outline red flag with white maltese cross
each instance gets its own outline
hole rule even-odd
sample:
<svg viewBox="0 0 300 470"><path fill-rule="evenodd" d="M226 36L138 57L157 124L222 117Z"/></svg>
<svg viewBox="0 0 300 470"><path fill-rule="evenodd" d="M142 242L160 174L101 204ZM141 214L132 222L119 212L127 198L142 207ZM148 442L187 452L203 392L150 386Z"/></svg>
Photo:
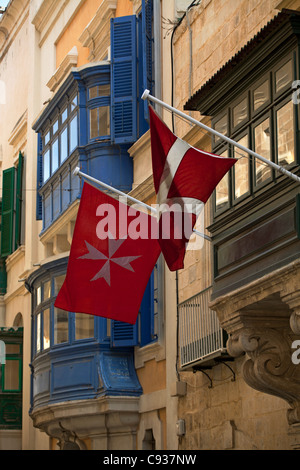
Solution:
<svg viewBox="0 0 300 470"><path fill-rule="evenodd" d="M82 194L74 231L68 264L66 277L55 302L55 307L71 312L86 313L128 323L135 324L146 286L161 250L155 234L157 230L157 220L153 217L139 211L111 197L105 193L84 182Z"/></svg>
<svg viewBox="0 0 300 470"><path fill-rule="evenodd" d="M159 242L166 262L171 272L182 268L187 244L191 235L198 216L218 183L234 164L237 159L221 157L217 155L199 150L191 146L186 142L176 137L149 105L152 161L154 185L157 196L157 203L159 211Z"/></svg>

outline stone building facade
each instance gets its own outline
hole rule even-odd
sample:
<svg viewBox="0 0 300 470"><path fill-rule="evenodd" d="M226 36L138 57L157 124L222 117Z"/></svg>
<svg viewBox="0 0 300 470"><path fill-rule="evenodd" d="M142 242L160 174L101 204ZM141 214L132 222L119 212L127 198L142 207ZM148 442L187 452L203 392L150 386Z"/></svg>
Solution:
<svg viewBox="0 0 300 470"><path fill-rule="evenodd" d="M299 185L224 143L158 105L156 111L177 136L200 149L239 159L208 201L196 227L211 239L193 236L187 248L184 270L170 272L160 257L141 307L136 329L70 312L57 311L53 304L66 269L80 197L81 183L72 173L77 164L91 176L103 179L148 204L155 204L148 113L140 94L146 88L163 101L244 144L299 175L299 122L298 107L300 0L112 0L12 0L0 14L0 177L10 192L3 192L1 233L8 233L3 219L10 216L12 238L2 236L0 259L0 339L7 349L7 364L1 364L0 413L0 449L155 450L289 449L300 447L299 423L300 376L297 351L299 336L299 288L300 208ZM117 60L122 59L127 58L126 80L115 73ZM126 113L120 116L115 88L125 103ZM124 119L126 132L117 125Z"/></svg>
<svg viewBox="0 0 300 470"><path fill-rule="evenodd" d="M205 245L199 253L190 252L186 259L185 269L179 273L179 303L192 314L191 303L205 288L211 288L210 309L216 312L221 326L228 336L226 350L229 356L210 361L206 358L192 361L180 369L180 380L186 383L186 394L179 399L179 416L186 422L186 432L180 439L180 449L287 449L299 447L298 401L299 397L299 365L291 360L299 333L297 325L299 278L299 247L297 227L299 215L297 207L298 186L292 184L283 193L279 185L275 186L273 203L266 210L267 200L265 192L262 213L256 203L258 192L257 173L251 175L253 186L247 189L253 200L246 206L247 195L237 195L239 177L236 169L225 192L219 192L206 209L205 225L212 236L212 246ZM236 126L234 121L240 96L251 101L255 97L256 83L272 74L272 86L277 86L277 62L280 70L282 56L293 48L294 25L289 30L285 20L297 21L297 12L300 8L299 2L202 1L191 4L174 35L174 106L187 112L217 129L218 119L225 111L229 113L227 132L238 140L243 135L248 135L253 150L260 145L256 134L259 111L249 109ZM198 147L208 150L218 149L217 144L213 137L204 135L202 130L190 129L188 123L176 120L176 131ZM280 120L279 107L268 111L277 126L273 159L282 159L279 144L284 125ZM299 72L296 68L295 75L291 75L284 108L295 111L293 145L297 140L297 126L296 107L292 105L292 79L297 80ZM272 223L272 217L278 217L278 229L288 228L280 217L291 210L291 227L288 233L279 233ZM221 196L226 198L227 209L220 206ZM283 194L289 195L283 204L278 201ZM279 95L275 91L272 99L279 103ZM247 220L246 211L251 211L254 217ZM283 144L289 148L287 132ZM226 147L227 151L234 157L234 149ZM225 149L220 143L218 154ZM291 197L291 207L286 201Z"/></svg>

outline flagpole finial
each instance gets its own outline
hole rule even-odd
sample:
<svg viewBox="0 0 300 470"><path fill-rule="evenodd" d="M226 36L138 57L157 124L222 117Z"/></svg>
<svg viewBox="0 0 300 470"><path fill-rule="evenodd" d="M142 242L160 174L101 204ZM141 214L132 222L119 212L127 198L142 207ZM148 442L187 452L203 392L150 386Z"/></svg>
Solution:
<svg viewBox="0 0 300 470"><path fill-rule="evenodd" d="M141 97L141 99L146 100L148 97L150 93L151 92L147 89L145 89Z"/></svg>

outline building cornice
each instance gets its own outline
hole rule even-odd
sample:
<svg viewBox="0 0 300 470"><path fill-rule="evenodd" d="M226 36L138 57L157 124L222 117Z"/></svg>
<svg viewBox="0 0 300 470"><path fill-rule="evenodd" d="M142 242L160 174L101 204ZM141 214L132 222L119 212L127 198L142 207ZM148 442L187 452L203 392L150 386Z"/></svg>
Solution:
<svg viewBox="0 0 300 470"><path fill-rule="evenodd" d="M73 67L77 67L78 55L78 51L75 45L68 53L65 57L48 82L47 85L51 92L55 92L60 85L61 85L63 81L68 75L71 71Z"/></svg>
<svg viewBox="0 0 300 470"><path fill-rule="evenodd" d="M51 0L43 0L40 6L34 14L32 19L32 23L40 34L39 46L42 45L49 34L59 21L60 25L59 31L61 36L72 20L85 0L76 0L76 3L71 5L71 2L68 0L57 0L54 2ZM67 9L70 4L70 8L66 12L66 14L62 15L62 12ZM67 19L65 23L65 18Z"/></svg>
<svg viewBox="0 0 300 470"><path fill-rule="evenodd" d="M84 47L88 47L90 52L88 59L90 61L103 59L106 57L110 42L110 19L115 17L118 0L103 0L94 17L86 27L79 38L79 40Z"/></svg>
<svg viewBox="0 0 300 470"><path fill-rule="evenodd" d="M15 36L26 19L29 14L29 0L12 0L8 5L5 11L0 18L0 60L5 53L12 42Z"/></svg>
<svg viewBox="0 0 300 470"><path fill-rule="evenodd" d="M18 159L19 151L24 151L26 145L27 139L27 132L28 114L27 109L21 116L12 130L8 140L9 144L14 147L13 148L14 159Z"/></svg>
<svg viewBox="0 0 300 470"><path fill-rule="evenodd" d="M6 261L6 265L7 271L11 270L12 267L23 258L25 257L25 245L22 245L10 255L7 257Z"/></svg>
<svg viewBox="0 0 300 470"><path fill-rule="evenodd" d="M274 51L283 50L279 53L284 53L299 42L299 34L300 16L299 11L289 10L284 9L274 17L259 31L228 61L195 92L184 105L184 110L194 110L206 115L213 115L216 111L216 105L219 109L227 99L232 99L232 91L236 92L238 86L242 83L246 86L245 79L249 83L253 83L253 79L257 74L259 69L264 69L268 64L272 64L274 55Z"/></svg>
<svg viewBox="0 0 300 470"><path fill-rule="evenodd" d="M35 27L37 31L41 33L50 22L52 17L55 13L57 11L61 9L63 5L67 3L70 0L60 0L55 2L55 3L51 0L44 0L41 4L34 17L32 20L32 23Z"/></svg>

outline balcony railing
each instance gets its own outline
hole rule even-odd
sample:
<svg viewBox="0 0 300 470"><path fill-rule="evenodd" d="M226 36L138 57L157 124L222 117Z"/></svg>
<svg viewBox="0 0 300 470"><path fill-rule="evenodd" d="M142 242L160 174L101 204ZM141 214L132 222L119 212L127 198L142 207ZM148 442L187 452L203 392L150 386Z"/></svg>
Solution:
<svg viewBox="0 0 300 470"><path fill-rule="evenodd" d="M209 302L212 289L211 287L201 292L195 296L185 301L179 305L179 339L180 363L182 369L192 368L203 364L214 363L217 359L227 355L225 346L227 337L226 333L220 326L216 313L209 308Z"/></svg>

